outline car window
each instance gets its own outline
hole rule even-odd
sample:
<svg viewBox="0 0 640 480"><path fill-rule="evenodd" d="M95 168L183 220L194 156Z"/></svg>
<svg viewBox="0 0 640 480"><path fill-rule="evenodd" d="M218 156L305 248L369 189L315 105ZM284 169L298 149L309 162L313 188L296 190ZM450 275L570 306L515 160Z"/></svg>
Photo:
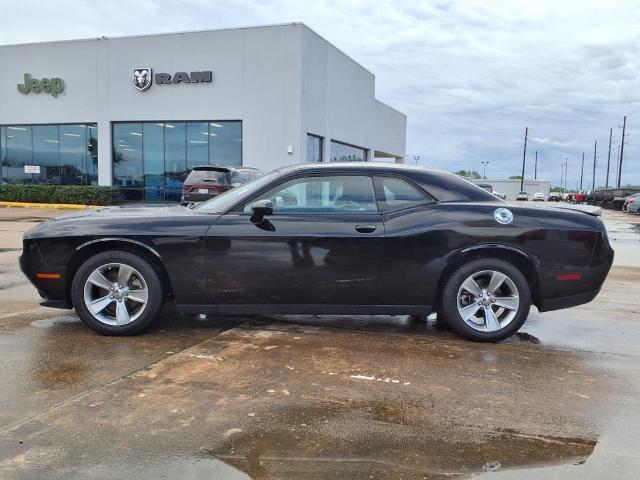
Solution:
<svg viewBox="0 0 640 480"><path fill-rule="evenodd" d="M220 185L229 185L229 172L223 171L209 170L203 169L201 170L192 170L185 181L186 184L207 183L212 183Z"/></svg>
<svg viewBox="0 0 640 480"><path fill-rule="evenodd" d="M422 204L433 200L424 193L405 181L397 178L389 177L378 177L379 183L383 197L379 202L380 210L387 211L401 209Z"/></svg>
<svg viewBox="0 0 640 480"><path fill-rule="evenodd" d="M248 182L251 178L250 172L248 171L233 171L231 177L231 182L234 183L240 183L240 184Z"/></svg>
<svg viewBox="0 0 640 480"><path fill-rule="evenodd" d="M253 201L264 199L271 200L273 204L274 214L293 213L377 213L372 178L365 176L357 176L341 175L339 176L318 176L295 179L284 183L261 195ZM252 201L245 205L243 210L246 214L251 212Z"/></svg>

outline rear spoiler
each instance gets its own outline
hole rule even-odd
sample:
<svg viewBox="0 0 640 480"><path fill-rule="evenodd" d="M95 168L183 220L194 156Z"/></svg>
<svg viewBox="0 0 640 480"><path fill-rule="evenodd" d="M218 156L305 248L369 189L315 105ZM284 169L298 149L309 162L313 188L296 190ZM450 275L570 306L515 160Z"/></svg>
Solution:
<svg viewBox="0 0 640 480"><path fill-rule="evenodd" d="M556 208L577 211L594 216L599 217L602 215L602 211L601 207L595 206L585 205L569 204L564 205L551 205L550 208Z"/></svg>

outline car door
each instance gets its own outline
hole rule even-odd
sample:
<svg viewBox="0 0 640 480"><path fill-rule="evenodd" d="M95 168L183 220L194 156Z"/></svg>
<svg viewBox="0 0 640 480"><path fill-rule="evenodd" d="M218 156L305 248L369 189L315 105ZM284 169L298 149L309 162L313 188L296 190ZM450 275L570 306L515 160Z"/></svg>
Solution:
<svg viewBox="0 0 640 480"><path fill-rule="evenodd" d="M393 176L375 176L375 184L379 209L383 215L386 239L385 252L378 290L376 296L380 304L391 305L432 305L434 293L437 287L438 275L449 241L447 237L448 233L434 227L449 220L436 211L434 198L406 178Z"/></svg>
<svg viewBox="0 0 640 480"><path fill-rule="evenodd" d="M219 217L207 232L206 257L209 287L212 302L221 305L287 305L366 305L371 303L377 286L385 242L383 221L376 205L372 177L364 175L312 175L290 178L248 200L235 210ZM251 223L251 206L255 201L269 199L273 205L273 214L266 216L260 224Z"/></svg>

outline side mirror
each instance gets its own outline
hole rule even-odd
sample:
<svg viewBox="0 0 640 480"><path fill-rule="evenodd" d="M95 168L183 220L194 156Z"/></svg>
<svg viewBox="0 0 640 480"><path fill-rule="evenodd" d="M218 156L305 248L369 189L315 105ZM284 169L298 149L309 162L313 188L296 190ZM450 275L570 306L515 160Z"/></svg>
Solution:
<svg viewBox="0 0 640 480"><path fill-rule="evenodd" d="M263 222L265 216L272 215L273 213L273 205L272 201L267 199L255 201L252 206L252 214L250 220L252 223L259 224Z"/></svg>

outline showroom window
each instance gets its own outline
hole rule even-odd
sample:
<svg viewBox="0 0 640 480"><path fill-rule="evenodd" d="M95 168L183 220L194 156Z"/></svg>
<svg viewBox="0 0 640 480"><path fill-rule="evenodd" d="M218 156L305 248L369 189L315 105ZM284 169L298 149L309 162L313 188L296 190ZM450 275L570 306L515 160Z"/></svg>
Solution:
<svg viewBox="0 0 640 480"><path fill-rule="evenodd" d="M183 122L162 121L158 122L113 123L113 169L114 185L120 187L125 200L153 202L176 202L180 200L182 186L190 170L197 165L242 166L242 125L240 121L191 121Z"/></svg>
<svg viewBox="0 0 640 480"><path fill-rule="evenodd" d="M367 161L366 149L359 147L332 140L331 143L330 162L334 162Z"/></svg>
<svg viewBox="0 0 640 480"><path fill-rule="evenodd" d="M307 134L306 149L306 163L315 163L323 161L323 138L312 134Z"/></svg>
<svg viewBox="0 0 640 480"><path fill-rule="evenodd" d="M47 125L0 125L0 157L2 180L9 183L83 185L98 185L98 157L97 126L93 124L51 124ZM38 167L39 173L25 173L25 167Z"/></svg>

